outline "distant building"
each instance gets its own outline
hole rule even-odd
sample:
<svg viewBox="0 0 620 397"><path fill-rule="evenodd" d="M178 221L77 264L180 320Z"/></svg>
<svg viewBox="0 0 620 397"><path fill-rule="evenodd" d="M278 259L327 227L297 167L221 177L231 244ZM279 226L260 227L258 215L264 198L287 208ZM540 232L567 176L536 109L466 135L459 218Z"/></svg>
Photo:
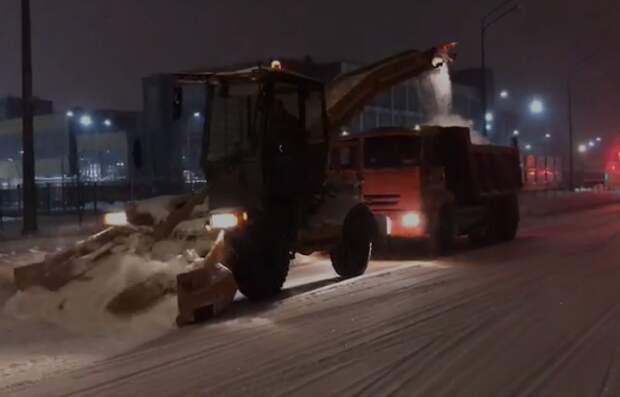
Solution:
<svg viewBox="0 0 620 397"><path fill-rule="evenodd" d="M452 71L451 76L453 83L456 87L462 87L461 91L469 93L462 95L455 95L454 106L459 113L466 112L469 114L468 118L474 121L474 128L481 132L483 129L483 123L487 122L483 119L482 98L482 85L483 73L480 68L469 68L467 69L461 69ZM492 70L488 69L485 74L487 94L487 110L492 110L494 107L495 92L494 83L494 74ZM493 129L492 127L488 134L492 135Z"/></svg>
<svg viewBox="0 0 620 397"><path fill-rule="evenodd" d="M0 121L5 120L14 119L22 117L22 99L18 97L10 96L0 97ZM35 97L33 102L35 115L46 115L54 113L53 101L46 100Z"/></svg>
<svg viewBox="0 0 620 397"><path fill-rule="evenodd" d="M85 112L75 109L68 113L54 113L34 117L35 163L36 178L40 180L54 181L69 177L71 173L70 131L75 131L76 157L82 179L88 181L119 180L128 178L130 155L130 142L137 129L139 115L135 112L113 111L102 110ZM21 118L0 121L0 184L5 186L21 183L21 164L22 146L21 141L22 127Z"/></svg>

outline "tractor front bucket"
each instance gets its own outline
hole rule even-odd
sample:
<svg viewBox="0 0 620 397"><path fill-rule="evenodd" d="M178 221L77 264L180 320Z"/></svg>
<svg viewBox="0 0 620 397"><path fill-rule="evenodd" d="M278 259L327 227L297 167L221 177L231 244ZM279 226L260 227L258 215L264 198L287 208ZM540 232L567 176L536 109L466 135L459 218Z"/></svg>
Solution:
<svg viewBox="0 0 620 397"><path fill-rule="evenodd" d="M237 285L231 271L222 264L225 253L225 242L221 234L202 264L192 271L182 273L177 276L177 285L178 315L176 321L179 327L191 323L208 319L220 313L233 302L237 289Z"/></svg>

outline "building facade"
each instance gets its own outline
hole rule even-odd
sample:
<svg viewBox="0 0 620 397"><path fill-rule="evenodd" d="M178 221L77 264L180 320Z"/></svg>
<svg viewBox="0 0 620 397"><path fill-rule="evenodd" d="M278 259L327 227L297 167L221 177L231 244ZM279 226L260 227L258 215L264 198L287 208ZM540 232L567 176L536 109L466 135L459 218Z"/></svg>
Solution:
<svg viewBox="0 0 620 397"><path fill-rule="evenodd" d="M110 181L127 179L129 174L130 150L130 141L137 129L138 117L137 112L125 112L101 110L89 112L74 109L69 112L34 116L35 166L36 177L38 181L57 182L73 176L77 168L83 181ZM20 118L0 121L0 183L3 187L14 186L21 183L22 123Z"/></svg>
<svg viewBox="0 0 620 397"><path fill-rule="evenodd" d="M0 97L0 121L20 118L22 115L22 99L19 97L10 96ZM35 115L48 115L54 113L54 107L52 101L35 97L33 100L33 110Z"/></svg>

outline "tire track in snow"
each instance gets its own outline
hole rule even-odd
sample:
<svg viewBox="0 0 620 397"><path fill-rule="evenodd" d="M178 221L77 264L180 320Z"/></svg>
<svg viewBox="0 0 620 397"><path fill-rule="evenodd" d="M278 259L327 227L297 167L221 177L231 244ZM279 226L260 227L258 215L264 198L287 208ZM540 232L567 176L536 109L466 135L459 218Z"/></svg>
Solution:
<svg viewBox="0 0 620 397"><path fill-rule="evenodd" d="M620 313L620 303L617 303L604 312L604 314L595 322L589 325L579 333L577 337L566 343L551 356L545 360L542 364L535 367L526 378L522 379L520 383L521 385L515 395L521 397L531 395L543 388L553 375L557 373L576 353L581 348L593 338L597 332L617 314Z"/></svg>

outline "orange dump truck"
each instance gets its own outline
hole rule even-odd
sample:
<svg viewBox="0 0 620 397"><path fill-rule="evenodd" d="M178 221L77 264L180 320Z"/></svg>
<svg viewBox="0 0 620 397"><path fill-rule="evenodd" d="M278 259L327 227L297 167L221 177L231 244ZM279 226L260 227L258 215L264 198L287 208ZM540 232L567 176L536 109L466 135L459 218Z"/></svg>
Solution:
<svg viewBox="0 0 620 397"><path fill-rule="evenodd" d="M475 145L471 143L469 129L457 127L423 127L418 129L396 128L384 128L341 138L330 154L330 172L357 184L361 198L374 213L383 235L387 237L416 238L427 238L432 254L443 254L451 250L455 237L465 235L477 243L492 243L514 239L519 223L518 193L521 187L519 153L516 148L491 145Z"/></svg>

